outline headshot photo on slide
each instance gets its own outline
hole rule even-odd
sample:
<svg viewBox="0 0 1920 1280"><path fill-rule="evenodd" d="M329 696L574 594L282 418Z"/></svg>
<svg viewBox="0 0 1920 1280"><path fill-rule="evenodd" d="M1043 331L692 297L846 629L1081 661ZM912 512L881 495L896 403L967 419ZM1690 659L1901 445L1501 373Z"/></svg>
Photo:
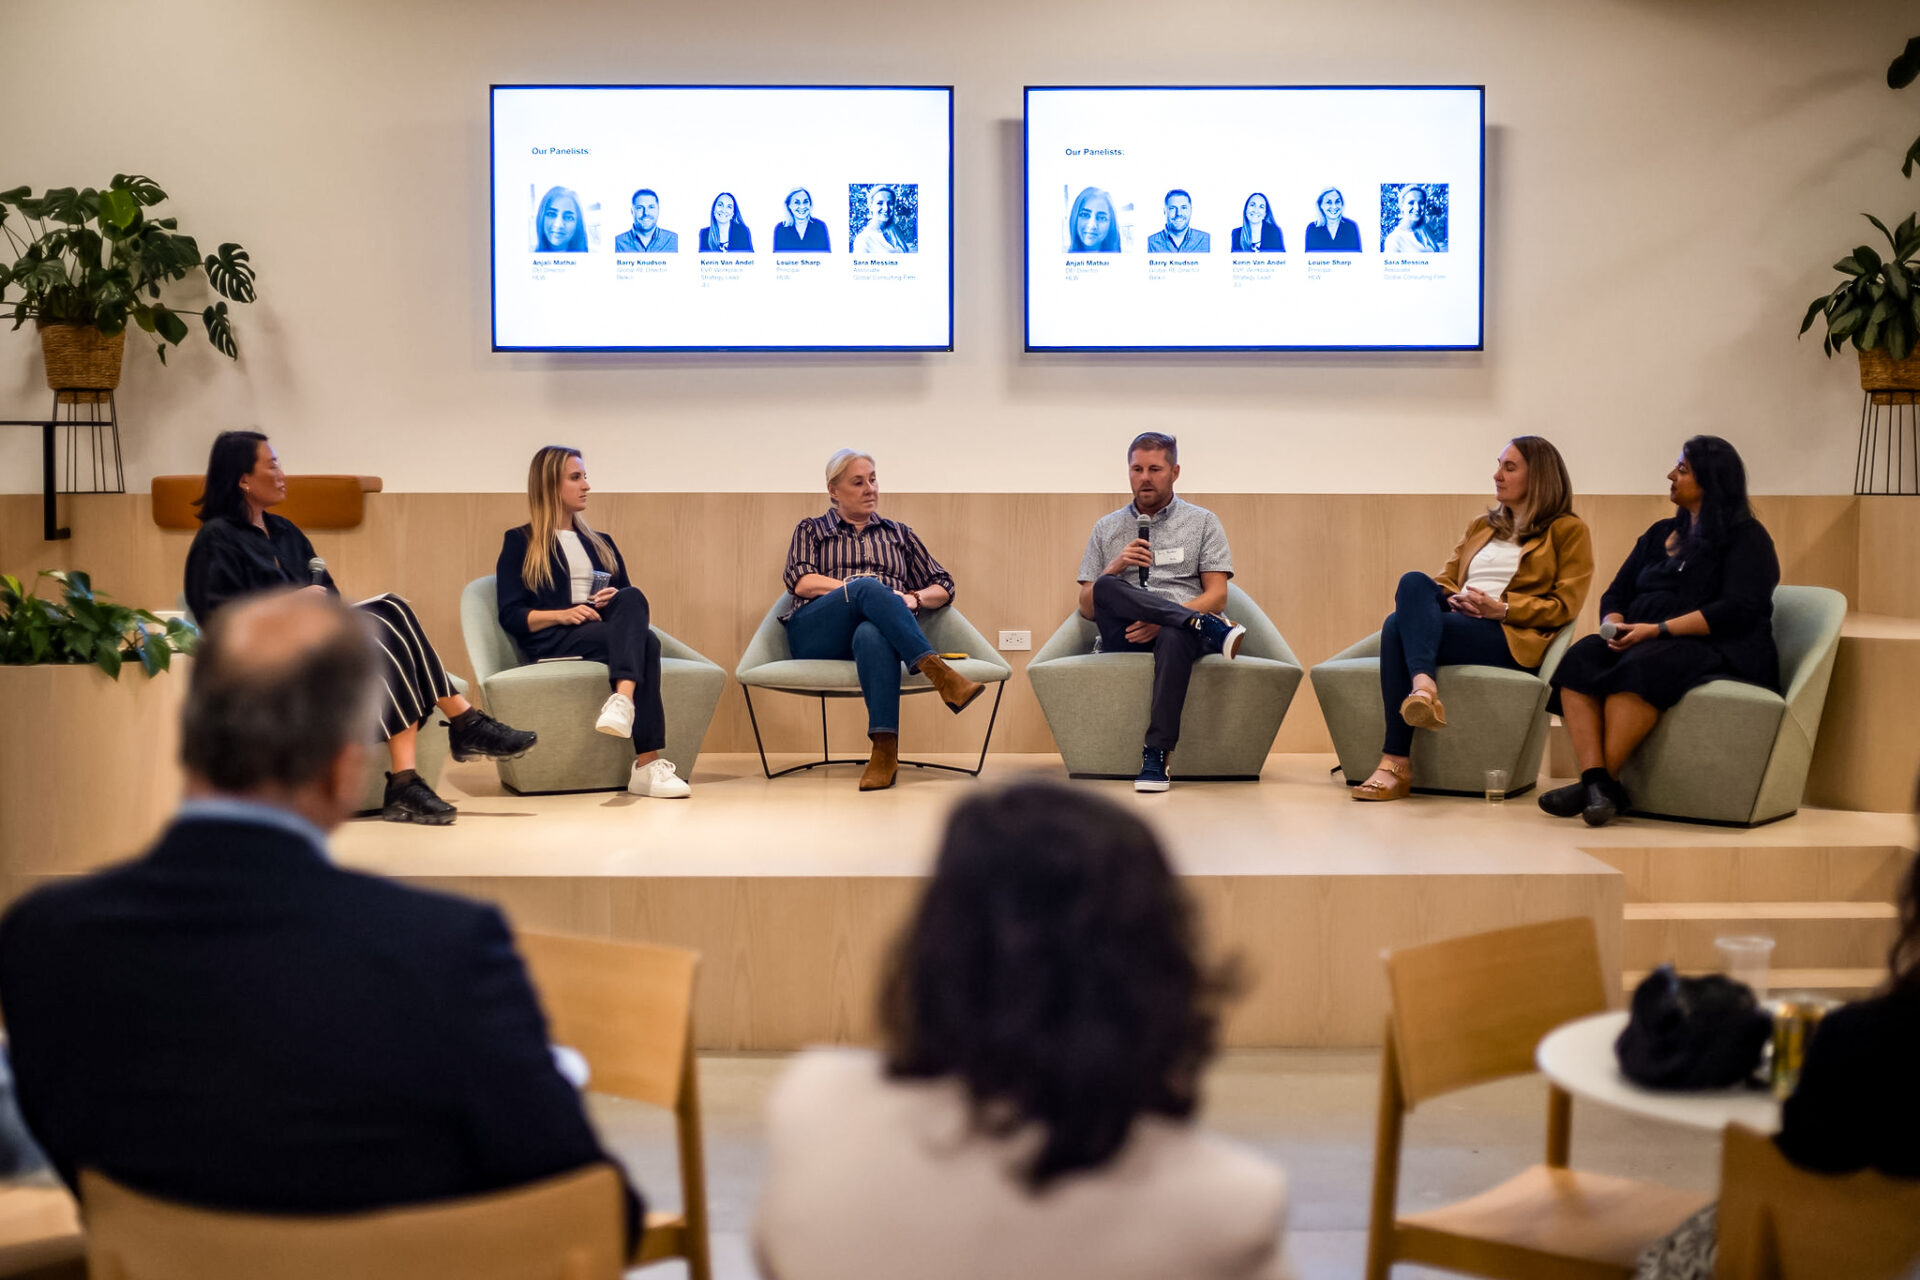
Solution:
<svg viewBox="0 0 1920 1280"><path fill-rule="evenodd" d="M1448 183L1381 184L1381 252L1396 255L1425 255L1447 252Z"/></svg>
<svg viewBox="0 0 1920 1280"><path fill-rule="evenodd" d="M918 183L856 183L849 186L849 233L851 237L851 254L869 257L917 253Z"/></svg>
<svg viewBox="0 0 1920 1280"><path fill-rule="evenodd" d="M813 201L810 191L803 187L795 187L788 192L783 201L784 218L774 229L772 251L776 253L830 253L830 243L827 227L814 216Z"/></svg>
<svg viewBox="0 0 1920 1280"><path fill-rule="evenodd" d="M615 254L669 254L678 252L677 233L659 226L660 199L657 192L650 188L642 187L634 191L630 199L631 227L615 236L614 250Z"/></svg>
<svg viewBox="0 0 1920 1280"><path fill-rule="evenodd" d="M730 192L722 191L715 196L710 206L709 224L700 238L700 253L751 253L753 249L751 231L741 217L736 197Z"/></svg>
<svg viewBox="0 0 1920 1280"><path fill-rule="evenodd" d="M1315 202L1320 216L1306 227L1304 248L1306 253L1357 253L1362 251L1359 226L1350 218L1345 216L1345 196L1338 188L1330 187L1320 193Z"/></svg>
<svg viewBox="0 0 1920 1280"><path fill-rule="evenodd" d="M1068 253L1122 253L1122 239L1119 210L1110 194L1100 188L1086 187L1072 200L1067 214Z"/></svg>
<svg viewBox="0 0 1920 1280"><path fill-rule="evenodd" d="M533 215L534 253L586 253L590 251L585 211L577 194L569 188L554 185L537 203Z"/></svg>
<svg viewBox="0 0 1920 1280"><path fill-rule="evenodd" d="M1181 188L1169 189L1163 198L1164 227L1150 235L1147 244L1148 254L1210 253L1210 234L1192 226L1192 198L1189 192Z"/></svg>
<svg viewBox="0 0 1920 1280"><path fill-rule="evenodd" d="M1233 230L1231 251L1235 253L1285 253L1284 236L1274 218L1271 202L1263 191L1250 193L1243 203L1241 223Z"/></svg>

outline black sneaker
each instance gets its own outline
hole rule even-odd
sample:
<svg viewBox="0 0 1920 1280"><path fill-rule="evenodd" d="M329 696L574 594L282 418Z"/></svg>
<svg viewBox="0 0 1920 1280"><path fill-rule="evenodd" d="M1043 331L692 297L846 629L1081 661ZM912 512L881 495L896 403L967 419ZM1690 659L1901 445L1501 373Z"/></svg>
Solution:
<svg viewBox="0 0 1920 1280"><path fill-rule="evenodd" d="M1537 802L1540 809L1554 817L1571 818L1581 814L1587 803L1587 790L1585 784L1577 782L1570 785L1543 792L1538 795Z"/></svg>
<svg viewBox="0 0 1920 1280"><path fill-rule="evenodd" d="M1152 793L1165 792L1170 789L1170 779L1167 766L1168 752L1163 749L1144 747L1142 768L1134 782L1135 792Z"/></svg>
<svg viewBox="0 0 1920 1280"><path fill-rule="evenodd" d="M455 820L457 809L441 799L416 773L399 782L394 775L389 774L381 816L384 821L430 825L449 825Z"/></svg>
<svg viewBox="0 0 1920 1280"><path fill-rule="evenodd" d="M1240 644L1246 633L1246 628L1218 614L1201 614L1196 617L1193 624L1202 636L1204 649L1209 652L1218 652L1230 660L1236 656Z"/></svg>
<svg viewBox="0 0 1920 1280"><path fill-rule="evenodd" d="M463 725L448 721L441 722L448 727L450 750L454 760L462 762L474 759L511 760L525 755L537 743L537 732L512 729L475 708L470 720Z"/></svg>

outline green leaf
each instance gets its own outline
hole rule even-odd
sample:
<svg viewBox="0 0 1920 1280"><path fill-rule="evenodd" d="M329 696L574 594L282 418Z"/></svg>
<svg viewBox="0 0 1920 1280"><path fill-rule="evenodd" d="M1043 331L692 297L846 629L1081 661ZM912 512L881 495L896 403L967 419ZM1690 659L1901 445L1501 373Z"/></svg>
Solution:
<svg viewBox="0 0 1920 1280"><path fill-rule="evenodd" d="M217 255L208 255L203 264L210 283L223 297L248 304L255 300L254 273L249 264L249 254L237 244L222 243Z"/></svg>
<svg viewBox="0 0 1920 1280"><path fill-rule="evenodd" d="M1855 337L1856 348L1863 351L1876 349L1879 345L1878 340L1882 322L1878 319L1870 319L1866 325Z"/></svg>
<svg viewBox="0 0 1920 1280"><path fill-rule="evenodd" d="M1869 325L1876 325L1884 323L1887 318L1893 314L1898 302L1894 297L1883 297L1875 305L1869 315Z"/></svg>
<svg viewBox="0 0 1920 1280"><path fill-rule="evenodd" d="M1829 295L1824 295L1813 300L1809 305L1799 331L1800 335L1804 335L1823 311L1830 301Z"/></svg>
<svg viewBox="0 0 1920 1280"><path fill-rule="evenodd" d="M104 221L123 231L130 227L140 215L138 201L127 191L115 188L101 194L101 215Z"/></svg>
<svg viewBox="0 0 1920 1280"><path fill-rule="evenodd" d="M1855 307L1830 320L1829 333L1836 338L1843 338L1857 329L1867 317L1864 307Z"/></svg>
<svg viewBox="0 0 1920 1280"><path fill-rule="evenodd" d="M1845 274L1856 277L1864 275L1867 269L1863 264L1854 257L1850 256L1837 261L1833 265L1834 269Z"/></svg>
<svg viewBox="0 0 1920 1280"><path fill-rule="evenodd" d="M1884 273L1890 288L1895 297L1904 302L1908 299L1910 292L1908 276L1898 261L1890 260L1884 265Z"/></svg>
<svg viewBox="0 0 1920 1280"><path fill-rule="evenodd" d="M1886 236L1890 244L1895 244L1897 249L1897 243L1894 236L1880 219L1871 214L1862 214L1868 220Z"/></svg>
<svg viewBox="0 0 1920 1280"><path fill-rule="evenodd" d="M1863 245L1855 247L1852 257L1862 265L1864 271L1870 273L1878 270L1881 264L1881 260L1878 254L1870 246Z"/></svg>
<svg viewBox="0 0 1920 1280"><path fill-rule="evenodd" d="M205 309L202 316L210 343L229 359L237 359L237 349L227 311L227 305L224 301Z"/></svg>
<svg viewBox="0 0 1920 1280"><path fill-rule="evenodd" d="M93 655L93 662L110 678L117 680L122 666L122 656L118 648L109 643L101 643L96 649Z"/></svg>
<svg viewBox="0 0 1920 1280"><path fill-rule="evenodd" d="M136 304L131 309L131 314L135 323L144 331L150 334L156 332L156 321L153 309L143 304Z"/></svg>
<svg viewBox="0 0 1920 1280"><path fill-rule="evenodd" d="M187 336L188 330L186 324L172 310L157 308L153 313L156 326L160 337L167 343L178 345Z"/></svg>
<svg viewBox="0 0 1920 1280"><path fill-rule="evenodd" d="M139 175L115 175L111 185L115 189L125 190L129 194L141 205L146 206L154 205L167 198L166 193L162 190L149 178Z"/></svg>
<svg viewBox="0 0 1920 1280"><path fill-rule="evenodd" d="M1915 142L1910 146L1903 160L1902 169L1903 176L1911 177L1913 169L1916 163L1920 163L1920 138L1916 138Z"/></svg>
<svg viewBox="0 0 1920 1280"><path fill-rule="evenodd" d="M1905 326L1897 321L1888 327L1887 340L1887 350L1890 357L1896 361L1905 360L1911 349L1911 339Z"/></svg>

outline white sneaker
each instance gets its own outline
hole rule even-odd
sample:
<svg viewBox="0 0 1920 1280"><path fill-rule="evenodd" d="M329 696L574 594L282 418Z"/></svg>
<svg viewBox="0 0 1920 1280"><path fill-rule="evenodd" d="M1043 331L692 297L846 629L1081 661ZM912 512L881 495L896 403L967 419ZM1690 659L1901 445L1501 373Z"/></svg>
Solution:
<svg viewBox="0 0 1920 1280"><path fill-rule="evenodd" d="M646 765L634 764L627 790L633 795L653 798L687 798L690 794L690 784L678 777L675 765L663 757L659 757Z"/></svg>
<svg viewBox="0 0 1920 1280"><path fill-rule="evenodd" d="M632 699L624 694L614 693L605 702L594 727L600 733L616 737L626 738L631 736L635 710Z"/></svg>

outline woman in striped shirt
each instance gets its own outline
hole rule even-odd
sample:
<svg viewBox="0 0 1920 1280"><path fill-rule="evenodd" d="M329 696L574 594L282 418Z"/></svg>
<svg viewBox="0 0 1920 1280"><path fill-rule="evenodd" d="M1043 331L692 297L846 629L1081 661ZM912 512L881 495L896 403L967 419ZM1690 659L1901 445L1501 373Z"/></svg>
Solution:
<svg viewBox="0 0 1920 1280"><path fill-rule="evenodd" d="M798 522L791 541L783 580L795 603L783 618L793 658L854 661L867 708L872 754L858 786L863 792L892 786L898 766L898 716L901 664L927 677L951 711L958 713L983 692L983 686L954 672L932 648L914 615L946 606L954 596L954 581L908 526L877 516L878 485L872 456L844 448L829 458L826 474L830 511Z"/></svg>

